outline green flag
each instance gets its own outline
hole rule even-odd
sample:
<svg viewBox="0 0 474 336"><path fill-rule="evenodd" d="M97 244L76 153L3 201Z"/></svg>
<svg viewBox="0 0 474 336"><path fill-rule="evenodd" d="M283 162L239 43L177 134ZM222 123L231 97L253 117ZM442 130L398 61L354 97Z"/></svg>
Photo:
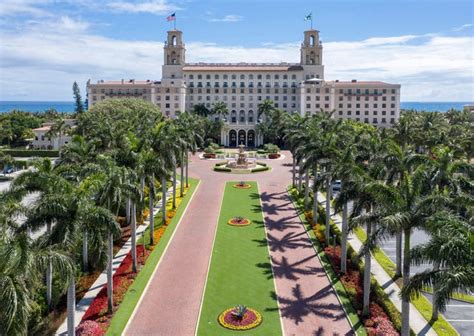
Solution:
<svg viewBox="0 0 474 336"><path fill-rule="evenodd" d="M307 21L312 20L312 13L309 13L306 17L305 15L304 21Z"/></svg>

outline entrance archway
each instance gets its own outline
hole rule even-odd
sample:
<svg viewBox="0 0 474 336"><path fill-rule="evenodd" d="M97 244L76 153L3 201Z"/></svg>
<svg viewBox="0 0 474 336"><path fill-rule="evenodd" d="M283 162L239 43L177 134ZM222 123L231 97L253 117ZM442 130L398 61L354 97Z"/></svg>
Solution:
<svg viewBox="0 0 474 336"><path fill-rule="evenodd" d="M237 132L234 130L230 130L229 133L229 147L236 147L237 145Z"/></svg>
<svg viewBox="0 0 474 336"><path fill-rule="evenodd" d="M245 147L246 145L246 134L245 130L240 130L238 133L238 145L243 144Z"/></svg>
<svg viewBox="0 0 474 336"><path fill-rule="evenodd" d="M253 130L249 130L247 134L247 146L250 147L255 147L255 131Z"/></svg>

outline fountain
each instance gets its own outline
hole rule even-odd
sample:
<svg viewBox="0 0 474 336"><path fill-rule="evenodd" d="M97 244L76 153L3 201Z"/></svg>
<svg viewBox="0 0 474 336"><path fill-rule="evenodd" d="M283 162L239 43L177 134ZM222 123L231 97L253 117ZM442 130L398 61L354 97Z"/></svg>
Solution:
<svg viewBox="0 0 474 336"><path fill-rule="evenodd" d="M236 161L229 161L226 165L226 167L233 169L247 169L256 167L256 162L254 161L250 162L248 159L247 154L245 151L245 147L243 144L239 145L239 150L238 155Z"/></svg>
<svg viewBox="0 0 474 336"><path fill-rule="evenodd" d="M220 172L243 173L254 173L269 170L270 168L264 163L258 162L254 159L249 160L247 153L245 150L245 146L242 144L238 146L239 150L235 159L228 160L224 162L218 163L214 166L214 170Z"/></svg>

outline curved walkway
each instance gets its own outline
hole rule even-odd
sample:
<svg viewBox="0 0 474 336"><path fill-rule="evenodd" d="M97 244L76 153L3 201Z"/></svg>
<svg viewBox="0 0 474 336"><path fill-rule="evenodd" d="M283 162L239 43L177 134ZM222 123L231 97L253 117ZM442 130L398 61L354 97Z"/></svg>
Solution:
<svg viewBox="0 0 474 336"><path fill-rule="evenodd" d="M308 238L286 193L286 187L291 179L291 155L287 151L285 160L269 161L272 171L249 175L218 173L212 171L213 162L200 160L195 156L190 166L190 176L201 179L201 184L188 208L153 277L125 332L128 335L195 335L196 329L220 207L222 201L225 181L235 180L258 180L269 243L272 265L275 276L277 295L285 335L340 335L351 334L351 327Z"/></svg>

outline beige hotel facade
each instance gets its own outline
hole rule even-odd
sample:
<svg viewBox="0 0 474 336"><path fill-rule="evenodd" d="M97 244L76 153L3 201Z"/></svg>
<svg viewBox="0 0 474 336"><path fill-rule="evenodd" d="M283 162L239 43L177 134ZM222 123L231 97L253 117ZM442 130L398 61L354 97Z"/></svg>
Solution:
<svg viewBox="0 0 474 336"><path fill-rule="evenodd" d="M195 104L203 104L209 109L217 102L223 102L228 106L229 114L224 120L224 125L221 136L221 143L226 146L234 147L242 143L249 147L262 145L263 138L256 132L258 105L267 99L273 100L275 107L291 113L314 114L322 110L335 111L334 118L352 119L384 127L390 126L400 118L400 85L377 81L339 80L328 81L324 80L323 48L319 38L319 31L312 29L304 32L304 39L301 45L301 57L299 63L186 63L185 55L186 51L182 32L177 30L168 31L164 47L164 62L161 81L145 80L130 80L108 81L100 80L93 84L89 81L87 87L89 107L104 99L134 97L150 101L157 105L165 116L173 118L186 111L192 111Z"/></svg>

